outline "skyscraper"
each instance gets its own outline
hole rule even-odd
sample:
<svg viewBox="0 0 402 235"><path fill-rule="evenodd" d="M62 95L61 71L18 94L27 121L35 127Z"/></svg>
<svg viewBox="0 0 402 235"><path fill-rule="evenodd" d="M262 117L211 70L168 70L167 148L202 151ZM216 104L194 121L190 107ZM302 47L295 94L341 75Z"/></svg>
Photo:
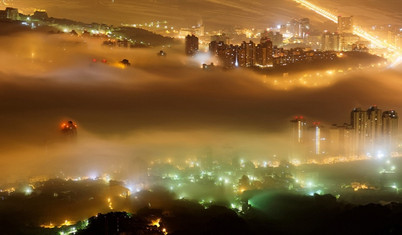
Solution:
<svg viewBox="0 0 402 235"><path fill-rule="evenodd" d="M307 124L303 116L296 116L295 119L291 120L291 134L292 142L294 143L301 144L305 142L306 134L306 130Z"/></svg>
<svg viewBox="0 0 402 235"><path fill-rule="evenodd" d="M245 61L246 67L250 67L254 66L255 62L256 53L255 48L255 43L251 41L249 42L243 42L241 46L245 49Z"/></svg>
<svg viewBox="0 0 402 235"><path fill-rule="evenodd" d="M313 143L314 148L313 152L315 155L319 155L323 153L323 147L321 141L324 140L322 133L322 127L320 124L320 122L313 122L313 126L311 127L312 133L311 131Z"/></svg>
<svg viewBox="0 0 402 235"><path fill-rule="evenodd" d="M187 35L185 39L185 51L186 55L191 56L195 55L198 51L199 47L199 42L198 37L197 37L194 35Z"/></svg>
<svg viewBox="0 0 402 235"><path fill-rule="evenodd" d="M265 37L263 37L262 39L261 37L261 42L256 48L256 64L260 65L261 66L265 66L272 65L272 52L273 46L272 42L269 38Z"/></svg>
<svg viewBox="0 0 402 235"><path fill-rule="evenodd" d="M346 124L340 125L335 125L337 124L332 125L330 129L329 128L328 145L328 153L334 156L338 155L343 156L350 156L353 142L352 144L352 136L353 130L351 126L351 125L344 123Z"/></svg>
<svg viewBox="0 0 402 235"><path fill-rule="evenodd" d="M375 106L371 106L367 111L363 111L359 108L355 108L351 113L351 125L353 129L353 146L354 154L366 154L375 155L389 153L396 147L396 142L398 135L398 114L393 110L383 112Z"/></svg>
<svg viewBox="0 0 402 235"><path fill-rule="evenodd" d="M382 115L382 128L383 140L385 148L391 151L396 147L396 141L398 137L398 127L399 129L398 122L398 116L395 110L388 110L390 111L385 111Z"/></svg>
<svg viewBox="0 0 402 235"><path fill-rule="evenodd" d="M367 121L367 112L364 111L359 108L355 108L351 113L351 125L353 129L354 134L353 135L354 143L352 149L353 153L357 155L364 153L364 151L366 143Z"/></svg>
<svg viewBox="0 0 402 235"><path fill-rule="evenodd" d="M303 116L297 116L292 120L289 122L291 123L290 127L291 137L290 135L291 141L291 152L290 156L291 158L298 157L304 157L307 137L307 125L306 121Z"/></svg>
<svg viewBox="0 0 402 235"><path fill-rule="evenodd" d="M374 153L376 149L378 149L381 143L382 129L382 111L375 106L371 106L367 111L367 127L366 134L367 142L366 151L368 151L372 153Z"/></svg>
<svg viewBox="0 0 402 235"><path fill-rule="evenodd" d="M320 48L324 51L338 51L340 46L340 35L337 33L333 33L325 32L322 36L321 41L322 39L322 48Z"/></svg>

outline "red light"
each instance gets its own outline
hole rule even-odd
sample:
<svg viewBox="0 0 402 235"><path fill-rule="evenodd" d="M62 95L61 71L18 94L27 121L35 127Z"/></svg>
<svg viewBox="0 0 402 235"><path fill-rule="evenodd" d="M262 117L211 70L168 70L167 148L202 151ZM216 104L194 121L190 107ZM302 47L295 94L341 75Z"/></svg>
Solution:
<svg viewBox="0 0 402 235"><path fill-rule="evenodd" d="M95 58L91 60L94 62L98 62L97 61Z"/></svg>
<svg viewBox="0 0 402 235"><path fill-rule="evenodd" d="M108 60L104 59L103 58L102 63L106 63L107 61Z"/></svg>
<svg viewBox="0 0 402 235"><path fill-rule="evenodd" d="M304 119L303 116L300 116L300 119Z"/></svg>

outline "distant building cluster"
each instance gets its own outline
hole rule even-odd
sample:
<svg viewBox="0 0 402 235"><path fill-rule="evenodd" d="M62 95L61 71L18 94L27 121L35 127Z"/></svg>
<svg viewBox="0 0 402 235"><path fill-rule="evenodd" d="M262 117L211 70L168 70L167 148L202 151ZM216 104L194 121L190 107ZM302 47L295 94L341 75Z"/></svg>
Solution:
<svg viewBox="0 0 402 235"><path fill-rule="evenodd" d="M272 52L273 52L272 42L267 38L262 38L260 44L256 45L253 41L248 42L244 42L240 45L230 45L226 44L222 41L218 42L213 40L209 45L209 50L211 54L217 56L221 62L223 66L228 68L233 67L241 67L264 66L272 66L273 62Z"/></svg>
<svg viewBox="0 0 402 235"><path fill-rule="evenodd" d="M143 43L133 42L135 41L124 39L123 40L117 39L108 39L104 41L103 41L102 45L104 46L115 47L134 48L144 48L149 47L149 46ZM89 33L85 33L82 35L88 34L89 37ZM107 38L106 36L105 38Z"/></svg>
<svg viewBox="0 0 402 235"><path fill-rule="evenodd" d="M325 51L353 51L368 52L369 50L368 48L370 43L367 41L359 41L360 39L358 36L351 33L344 33L340 34L336 32L336 33L325 32L321 37L321 49Z"/></svg>
<svg viewBox="0 0 402 235"><path fill-rule="evenodd" d="M114 47L137 48L144 48L156 45L169 45L174 42L173 38L164 37L149 31L132 27L114 27L113 25L109 25L97 23L84 23L67 19L61 19L48 16L47 12L43 10L36 10L33 14L27 15L18 12L18 9L14 8L7 8L4 10L0 10L0 20L5 21L11 21L35 29L42 26L50 26L46 28L51 33L68 33L74 36L103 38L104 40L103 45Z"/></svg>
<svg viewBox="0 0 402 235"><path fill-rule="evenodd" d="M179 37L186 37L188 35L193 35L200 36L200 37L204 36L205 32L205 27L202 21L201 21L195 26L190 27L192 28L181 28L179 31Z"/></svg>
<svg viewBox="0 0 402 235"><path fill-rule="evenodd" d="M308 49L296 48L289 49L279 48L273 45L272 41L266 37L260 39L260 44L256 44L252 41L248 42L244 42L240 45L226 44L223 42L212 41L209 46L210 53L218 58L222 66L226 68L239 67L262 67L285 66L291 64L307 63L315 61L332 61L337 57L336 53L327 51L326 52Z"/></svg>
<svg viewBox="0 0 402 235"><path fill-rule="evenodd" d="M354 32L353 20L353 16L346 17L338 16L338 21L337 32L331 33L326 31L322 36L322 41L321 45L323 50L344 51L359 51L368 52L368 48L371 42L365 41L361 41L359 36L355 35Z"/></svg>
<svg viewBox="0 0 402 235"><path fill-rule="evenodd" d="M320 155L337 156L357 156L361 155L379 157L388 156L397 149L398 131L398 113L394 110L383 111L375 106L371 106L368 110L363 110L359 108L352 109L350 123L346 123L342 125L335 124L329 127L325 127L319 122L312 122L310 125L303 116L296 116L291 122L290 134L291 136L291 148L290 157L308 157Z"/></svg>
<svg viewBox="0 0 402 235"><path fill-rule="evenodd" d="M47 12L42 10L36 10L31 16L27 16L20 13L19 12L17 8L8 7L4 10L0 10L0 19L6 19L14 21L23 20L27 20L28 17L30 21L31 20L36 21L40 20L43 21L49 19Z"/></svg>
<svg viewBox="0 0 402 235"><path fill-rule="evenodd" d="M18 10L19 9L8 7L3 11L0 11L0 19L16 20L20 20L20 16Z"/></svg>
<svg viewBox="0 0 402 235"><path fill-rule="evenodd" d="M324 51L357 51L368 52L370 42L361 40L359 36L353 34L354 29L353 22L353 16L344 17L339 15L337 28L335 32L324 31L324 33L315 30L311 27L309 18L293 19L285 25L278 26L280 33L288 36L288 43L293 44L302 44L313 49L320 49Z"/></svg>
<svg viewBox="0 0 402 235"><path fill-rule="evenodd" d="M294 37L301 38L307 38L311 30L310 21L310 19L309 18L304 18L300 19L292 19L286 26L287 30L293 33Z"/></svg>

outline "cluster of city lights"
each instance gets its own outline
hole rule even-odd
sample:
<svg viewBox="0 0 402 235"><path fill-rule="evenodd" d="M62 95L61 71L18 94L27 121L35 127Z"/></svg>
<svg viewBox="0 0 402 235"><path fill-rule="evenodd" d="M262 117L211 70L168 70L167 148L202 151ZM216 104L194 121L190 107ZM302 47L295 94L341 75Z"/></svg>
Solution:
<svg viewBox="0 0 402 235"><path fill-rule="evenodd" d="M402 54L398 49L398 48L391 44L381 40L365 31L361 27L357 26L353 26L353 33L369 41L374 45L377 47L381 48L385 48L392 52L397 53L395 54L400 55ZM304 0L293 0L298 3L299 3L303 6L332 21L335 23L338 23L338 18L337 16L322 8L316 5Z"/></svg>

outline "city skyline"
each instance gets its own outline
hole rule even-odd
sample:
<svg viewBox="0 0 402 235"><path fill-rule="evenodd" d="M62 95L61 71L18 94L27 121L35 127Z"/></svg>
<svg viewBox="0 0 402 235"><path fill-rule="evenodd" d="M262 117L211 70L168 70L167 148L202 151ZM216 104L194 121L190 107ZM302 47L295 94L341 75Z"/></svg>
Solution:
<svg viewBox="0 0 402 235"><path fill-rule="evenodd" d="M177 1L172 2L163 0L155 1L131 1L127 0L111 1L107 0L97 1L93 0L84 2L80 1L69 1L59 0L50 2L43 0L28 1L22 0L15 0L11 1L5 0L0 3L0 7L15 7L27 14L32 14L35 9L43 9L48 11L53 17L69 18L82 21L88 23L95 21L102 23L118 25L123 23L127 24L142 23L153 21L161 21L165 20L170 21L182 27L189 26L187 22L181 26L182 20L189 21L194 25L200 20L211 26L216 25L220 27L238 25L242 27L257 27L264 28L268 24L283 24L290 18L298 18L309 16L314 22L321 23L326 21L322 18L311 14L308 10L298 6L293 0L285 1L276 0L267 2L261 0L255 1L251 4L240 1L210 0L195 1L195 0L183 2ZM402 21L399 13L402 9L396 0L391 0L385 1L378 5L374 2L360 1L350 3L346 0L338 1L314 1L312 2L326 7L326 9L335 10L338 15L354 15L356 20L361 25L366 26L377 25L398 24ZM60 10L59 5L63 5L64 10ZM394 14L384 14L384 12L394 12ZM197 9L195 15L193 9ZM209 11L211 8L216 10Z"/></svg>

